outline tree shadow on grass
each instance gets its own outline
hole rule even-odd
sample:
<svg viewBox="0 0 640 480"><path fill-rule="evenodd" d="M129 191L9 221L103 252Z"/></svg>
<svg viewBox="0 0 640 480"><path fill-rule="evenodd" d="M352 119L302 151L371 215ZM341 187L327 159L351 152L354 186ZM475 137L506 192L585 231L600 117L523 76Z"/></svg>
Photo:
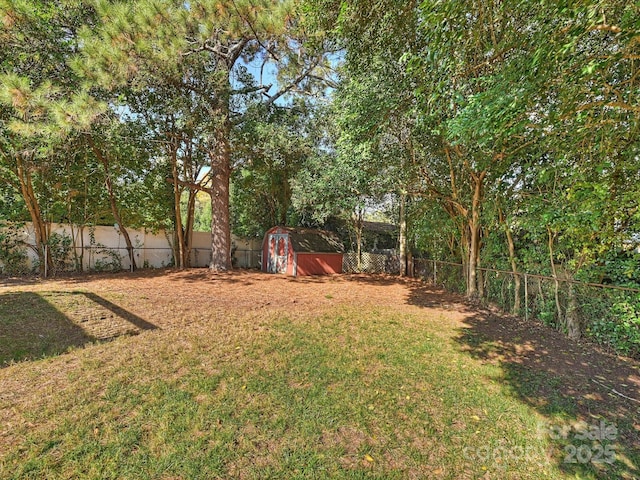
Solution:
<svg viewBox="0 0 640 480"><path fill-rule="evenodd" d="M481 309L477 309L475 314L469 315L456 340L463 351L484 362L499 365L503 373L502 380L519 400L531 406L547 418L548 424L541 433L547 436L554 448L552 454L562 470L570 474L601 478L640 478L640 374L639 363L633 360L619 357L600 350L592 344L571 341L561 333L538 322Z"/></svg>
<svg viewBox="0 0 640 480"><path fill-rule="evenodd" d="M51 282L53 283L63 281L68 284L75 284L82 285L94 280L111 279L115 279L135 282L144 279L149 279L163 277L179 271L173 268L167 267L161 268L139 268L133 272L127 270L107 271L98 271L92 270L80 272L75 271L61 272L52 277L46 278L36 277L36 283L45 284ZM27 283L27 277L20 277L20 279L16 279L16 284Z"/></svg>
<svg viewBox="0 0 640 480"><path fill-rule="evenodd" d="M159 328L157 326L149 322L127 310L117 305L94 293L88 292L74 292L74 294L80 294L104 308L108 310L118 317L125 320L133 325L140 330L154 330Z"/></svg>
<svg viewBox="0 0 640 480"><path fill-rule="evenodd" d="M609 353L588 342L573 342L563 334L537 321L511 316L469 301L463 295L451 293L414 279L401 279L382 276L361 276L351 280L377 285L404 283L407 288L406 303L437 312L449 311L463 323L454 339L460 349L468 355L485 363L499 366L502 374L497 381L520 401L538 411L547 420L534 435L544 435L550 446L549 456L565 472L578 478L629 479L640 479L640 362ZM491 382L496 382L496 378L487 378Z"/></svg>
<svg viewBox="0 0 640 480"><path fill-rule="evenodd" d="M73 348L80 347L95 340L39 294L27 292L0 294L0 367L4 367L13 362L28 360L57 355Z"/></svg>
<svg viewBox="0 0 640 480"><path fill-rule="evenodd" d="M162 268L140 268L133 272L124 270L112 271L63 272L53 277L45 279L35 276L30 276L6 278L0 278L0 285L18 285L55 283L59 281L63 281L68 284L80 286L95 280L115 280L134 283L150 279L163 278L168 281L198 283L213 283L217 282L252 285L252 279L255 274L260 274L259 270L238 268L225 272L211 272L208 267L193 267L182 269L168 267Z"/></svg>
<svg viewBox="0 0 640 480"><path fill-rule="evenodd" d="M170 281L175 281L201 284L206 283L215 284L219 283L234 284L241 284L247 286L254 285L255 275L261 273L253 269L235 269L224 272L212 272L208 267L199 267L197 268L190 268L182 270L174 270L169 273L167 277Z"/></svg>
<svg viewBox="0 0 640 480"><path fill-rule="evenodd" d="M73 348L81 347L91 343L109 341L121 336L136 335L146 330L156 330L157 326L96 294L85 292L29 292L11 293L0 295L0 368L18 361L31 360L61 354Z"/></svg>

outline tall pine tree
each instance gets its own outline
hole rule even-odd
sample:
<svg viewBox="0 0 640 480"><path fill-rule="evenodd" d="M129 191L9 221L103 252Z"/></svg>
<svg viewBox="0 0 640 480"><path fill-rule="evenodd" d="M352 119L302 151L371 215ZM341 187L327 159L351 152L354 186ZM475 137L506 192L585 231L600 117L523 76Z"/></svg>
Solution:
<svg viewBox="0 0 640 480"><path fill-rule="evenodd" d="M96 5L101 20L96 28L87 28L84 33L83 60L75 64L86 77L106 87L115 88L126 86L133 92L169 88L178 96L198 97L206 110L206 115L198 114L203 136L198 143L209 159L211 183L210 189L212 212L212 257L210 268L216 272L231 269L230 247L229 186L233 163L232 131L254 113L253 105L263 103L272 104L285 95L300 90L309 90L322 73L327 61L321 43L307 35L297 14L295 2L276 0L204 0L185 2L179 0L103 1L97 0ZM266 73L277 71L277 79Z"/></svg>

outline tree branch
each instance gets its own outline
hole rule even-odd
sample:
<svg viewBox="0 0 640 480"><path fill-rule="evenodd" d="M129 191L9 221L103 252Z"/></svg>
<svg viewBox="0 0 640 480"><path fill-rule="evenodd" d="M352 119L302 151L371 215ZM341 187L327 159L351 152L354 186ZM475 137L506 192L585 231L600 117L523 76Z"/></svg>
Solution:
<svg viewBox="0 0 640 480"><path fill-rule="evenodd" d="M172 184L177 183L178 185L190 188L192 190L200 191L204 191L211 194L213 190L210 188L205 186L200 183L186 181L180 180L175 180L172 178L166 178L167 182Z"/></svg>
<svg viewBox="0 0 640 480"><path fill-rule="evenodd" d="M262 90L266 92L267 91L274 85L272 84L268 84L270 85L261 85L249 87L243 88L245 89L232 90L229 95L244 95L246 94L258 92Z"/></svg>
<svg viewBox="0 0 640 480"><path fill-rule="evenodd" d="M261 41L257 32L253 26L252 22L250 21L241 14L235 2L235 0L231 0L235 10L238 15L247 25L252 32L254 37L255 41L277 61L280 61L279 57L267 46Z"/></svg>
<svg viewBox="0 0 640 480"><path fill-rule="evenodd" d="M240 56L244 48L248 43L250 39L244 38L237 43L232 47L228 50L226 61L227 61L227 65L230 69L234 65Z"/></svg>
<svg viewBox="0 0 640 480"><path fill-rule="evenodd" d="M317 57L312 63L310 67L304 71L289 84L274 95L270 97L266 104L267 105L273 104L276 100L290 91L311 74L312 71L317 67L320 62L321 57Z"/></svg>

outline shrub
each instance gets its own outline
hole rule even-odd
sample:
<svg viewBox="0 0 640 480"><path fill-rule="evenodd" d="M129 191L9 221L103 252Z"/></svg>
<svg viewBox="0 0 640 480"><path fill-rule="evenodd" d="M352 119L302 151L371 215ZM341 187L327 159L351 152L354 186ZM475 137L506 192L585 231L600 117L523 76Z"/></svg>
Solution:
<svg viewBox="0 0 640 480"><path fill-rule="evenodd" d="M20 237L20 232L18 227L14 226L5 226L0 232L0 273L11 275L23 275L30 272L28 264L28 257L26 249L26 245Z"/></svg>
<svg viewBox="0 0 640 480"><path fill-rule="evenodd" d="M636 299L635 301L631 300L615 302L610 310L610 316L594 320L587 329L587 334L592 337L599 343L609 346L619 353L636 358L640 357L640 299Z"/></svg>

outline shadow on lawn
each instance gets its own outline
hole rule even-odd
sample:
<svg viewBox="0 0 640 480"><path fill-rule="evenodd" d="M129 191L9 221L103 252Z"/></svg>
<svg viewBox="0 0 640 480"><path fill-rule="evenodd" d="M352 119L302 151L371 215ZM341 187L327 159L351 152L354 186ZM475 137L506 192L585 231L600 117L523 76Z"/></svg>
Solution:
<svg viewBox="0 0 640 480"><path fill-rule="evenodd" d="M200 284L221 282L226 283L252 285L251 277L260 271L253 269L236 269L226 272L212 272L206 267L193 267L182 269L168 267L162 268L140 268L133 272L124 270L100 272L93 271L83 272L63 272L53 277L45 279L36 276L32 277L24 277L8 278L1 281L11 286L12 284L21 285L35 283L57 282L62 280L66 283L74 285L81 285L96 280L105 280L112 279L120 281L136 283L146 279L163 278L170 281L196 283Z"/></svg>
<svg viewBox="0 0 640 480"><path fill-rule="evenodd" d="M118 317L125 320L141 330L154 330L160 328L127 310L93 293L87 292L73 292L73 294L81 295L101 306L108 310Z"/></svg>
<svg viewBox="0 0 640 480"><path fill-rule="evenodd" d="M213 272L206 267L190 268L182 270L170 270L167 277L170 281L175 281L202 284L207 283L215 284L219 283L238 284L242 284L248 286L253 285L254 275L260 272L254 269L235 269L225 272Z"/></svg>
<svg viewBox="0 0 640 480"><path fill-rule="evenodd" d="M448 305L468 314L456 340L462 351L484 362L499 365L503 373L502 380L519 400L534 408L549 420L541 431L531 433L547 435L554 448L550 454L556 459L561 469L572 475L591 475L600 478L640 478L640 371L638 362L600 351L592 344L571 341L561 333L536 321L501 314L469 304L462 296L431 291L428 287L419 286L413 289L408 302L425 307Z"/></svg>
<svg viewBox="0 0 640 480"><path fill-rule="evenodd" d="M0 367L4 367L12 362L39 358L56 355L64 352L71 348L82 346L95 340L41 296L35 293L25 292L21 293L12 293L0 295Z"/></svg>
<svg viewBox="0 0 640 480"><path fill-rule="evenodd" d="M548 453L560 469L577 478L640 479L640 362L620 357L598 350L593 344L571 341L561 333L534 320L529 321L494 311L467 301L464 296L446 292L414 279L377 276L352 276L350 280L381 286L402 283L407 287L406 303L435 311L447 310L460 316L463 324L454 340L461 351L483 362L498 365L502 373L499 380L518 400L534 409L546 418L546 423L530 435L544 435L552 448ZM487 380L495 383L495 377Z"/></svg>
<svg viewBox="0 0 640 480"><path fill-rule="evenodd" d="M179 270L165 266L164 268L139 268L133 272L127 270L107 271L94 271L92 270L80 272L75 271L61 272L52 277L46 278L36 277L38 283L54 283L62 280L68 284L74 284L81 285L96 280L115 279L135 282L144 279L164 277Z"/></svg>
<svg viewBox="0 0 640 480"><path fill-rule="evenodd" d="M72 348L81 347L89 343L109 341L121 336L137 334L145 330L155 330L157 326L94 293L84 292L44 292L40 293L22 292L0 295L0 367L6 366L13 362L36 359L60 354Z"/></svg>

